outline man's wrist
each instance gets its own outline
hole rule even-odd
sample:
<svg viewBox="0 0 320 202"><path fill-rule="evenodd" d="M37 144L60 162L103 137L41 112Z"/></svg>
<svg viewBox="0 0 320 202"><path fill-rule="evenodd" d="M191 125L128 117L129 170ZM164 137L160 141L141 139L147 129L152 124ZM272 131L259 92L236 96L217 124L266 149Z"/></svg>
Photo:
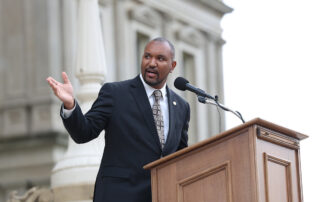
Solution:
<svg viewBox="0 0 320 202"><path fill-rule="evenodd" d="M65 109L70 110L74 108L75 102L73 98L72 102L68 103L63 102L65 103L63 103Z"/></svg>
<svg viewBox="0 0 320 202"><path fill-rule="evenodd" d="M76 102L74 102L74 107L71 109L66 109L64 105L63 103L62 105L61 116L65 119L69 118L72 114L76 107Z"/></svg>

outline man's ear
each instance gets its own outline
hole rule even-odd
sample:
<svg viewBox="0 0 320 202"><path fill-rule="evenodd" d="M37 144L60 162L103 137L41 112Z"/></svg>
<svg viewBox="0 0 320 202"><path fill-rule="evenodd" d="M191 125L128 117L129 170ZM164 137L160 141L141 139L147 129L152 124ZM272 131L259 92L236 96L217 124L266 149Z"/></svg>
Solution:
<svg viewBox="0 0 320 202"><path fill-rule="evenodd" d="M172 64L170 72L171 74L173 70L174 70L176 66L176 61L173 61Z"/></svg>

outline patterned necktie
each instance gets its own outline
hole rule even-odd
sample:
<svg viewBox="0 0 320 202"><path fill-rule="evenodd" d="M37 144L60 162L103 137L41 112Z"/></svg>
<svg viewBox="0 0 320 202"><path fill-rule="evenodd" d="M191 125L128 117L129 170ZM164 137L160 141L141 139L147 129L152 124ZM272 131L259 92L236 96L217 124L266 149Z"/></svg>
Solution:
<svg viewBox="0 0 320 202"><path fill-rule="evenodd" d="M154 98L155 96L155 101L152 108L154 118L157 131L161 145L162 149L163 149L165 143L164 134L164 125L163 116L161 110L160 104L160 100L162 96L162 94L160 90L156 90L153 92Z"/></svg>

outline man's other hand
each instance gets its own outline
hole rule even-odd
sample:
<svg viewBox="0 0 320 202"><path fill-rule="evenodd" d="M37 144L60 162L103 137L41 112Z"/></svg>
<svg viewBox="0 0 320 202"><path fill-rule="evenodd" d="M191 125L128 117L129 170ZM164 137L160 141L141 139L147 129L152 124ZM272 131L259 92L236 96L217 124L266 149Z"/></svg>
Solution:
<svg viewBox="0 0 320 202"><path fill-rule="evenodd" d="M62 72L63 83L61 83L50 77L47 78L47 81L51 87L54 93L63 103L65 108L67 109L71 109L73 108L75 103L74 104L73 88L69 79L68 78L67 74L64 72Z"/></svg>

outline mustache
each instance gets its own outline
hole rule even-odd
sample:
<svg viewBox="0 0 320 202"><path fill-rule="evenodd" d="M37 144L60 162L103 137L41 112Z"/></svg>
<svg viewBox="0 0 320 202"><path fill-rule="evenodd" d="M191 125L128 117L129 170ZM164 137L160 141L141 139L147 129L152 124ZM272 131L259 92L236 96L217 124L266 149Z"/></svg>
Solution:
<svg viewBox="0 0 320 202"><path fill-rule="evenodd" d="M151 72L157 74L158 75L159 74L158 70L154 67L147 67L145 70L145 74L147 72Z"/></svg>

